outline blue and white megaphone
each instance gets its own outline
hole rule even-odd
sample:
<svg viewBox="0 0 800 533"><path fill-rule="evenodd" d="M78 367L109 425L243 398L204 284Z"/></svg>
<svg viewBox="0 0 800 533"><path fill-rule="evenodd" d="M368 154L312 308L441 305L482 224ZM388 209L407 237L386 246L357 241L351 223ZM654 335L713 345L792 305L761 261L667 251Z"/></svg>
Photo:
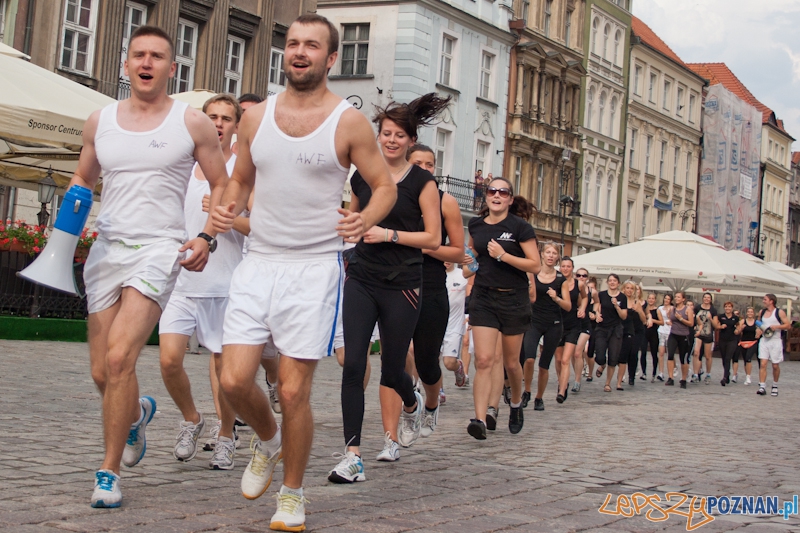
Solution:
<svg viewBox="0 0 800 533"><path fill-rule="evenodd" d="M81 233L88 218L93 200L91 191L84 187L73 185L65 195L52 232L44 249L33 263L16 275L35 283L74 295L79 295L73 272L74 255Z"/></svg>

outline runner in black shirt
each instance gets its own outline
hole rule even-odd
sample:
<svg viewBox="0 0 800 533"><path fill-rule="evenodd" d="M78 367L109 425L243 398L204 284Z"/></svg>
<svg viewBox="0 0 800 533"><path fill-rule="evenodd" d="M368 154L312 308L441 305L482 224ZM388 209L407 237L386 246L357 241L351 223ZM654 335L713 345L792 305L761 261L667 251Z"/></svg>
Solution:
<svg viewBox="0 0 800 533"><path fill-rule="evenodd" d="M580 334L575 348L573 352L573 368L575 376L575 381L572 388L572 392L576 393L580 391L582 378L585 365L588 371L588 358L585 354L586 348L592 334L593 324L590 318L590 314L593 315L592 295L594 290L589 282L589 272L584 268L578 268L574 275L576 282L580 287L582 295L577 312L577 316L580 323Z"/></svg>
<svg viewBox="0 0 800 533"><path fill-rule="evenodd" d="M570 297L571 309L563 313L564 331L556 353L556 367L559 385L557 400L560 395L565 401L568 393L570 373L577 345L581 336L582 328L582 319L585 315L585 308L588 302L584 282L586 278L576 278L573 273L574 269L574 264L571 258L566 256L561 259L560 271L565 277ZM580 371L576 369L576 379L575 383L579 383L580 377ZM584 313L579 312L583 309Z"/></svg>
<svg viewBox="0 0 800 533"><path fill-rule="evenodd" d="M622 345L623 331L622 320L627 317L627 297L619 291L619 277L615 274L609 274L607 278L608 289L599 293L598 300L594 305L597 325L595 332L596 337L595 344L595 357L599 367L596 372L597 378L601 377L607 363L612 368L609 372L604 389L605 392L611 392L611 379L613 375L613 369L617 366Z"/></svg>
<svg viewBox="0 0 800 533"><path fill-rule="evenodd" d="M713 298L711 294L707 292L703 294L701 305L695 308L695 336L697 340L694 347L694 359L693 364L694 372L691 382L699 382L702 377L702 360L705 356L706 373L705 384L711 384L712 350L714 338L714 331L719 329L719 323L717 317L718 313L716 309L712 304Z"/></svg>
<svg viewBox="0 0 800 533"><path fill-rule="evenodd" d="M719 328L719 346L723 361L724 375L720 383L722 386L726 386L730 381L730 363L737 349L739 341L739 336L736 331L740 318L733 313L733 303L729 301L724 303L724 314L718 316Z"/></svg>
<svg viewBox="0 0 800 533"><path fill-rule="evenodd" d="M514 197L512 184L503 178L496 178L486 186L486 205L477 216L469 222L470 246L476 254L479 266L469 304L469 319L474 338L476 371L473 387L475 414L468 427L468 432L477 439L486 439L486 412L491 400L492 379L491 372L498 356L502 357L512 390L509 430L517 434L523 426L522 399L522 369L518 360L523 336L530 323L530 308L527 272L538 273L540 268L535 232L527 220L533 211L524 197ZM502 354L495 355L499 335L502 339Z"/></svg>
<svg viewBox="0 0 800 533"><path fill-rule="evenodd" d="M650 350L653 367L652 374L651 383L655 381L658 372L659 362L659 327L664 324L664 319L658 306L656 294L651 292L647 297L647 305L645 309L646 318L647 316L645 334L646 348ZM642 352L640 361L642 372L641 379L646 381L647 357L647 349Z"/></svg>
<svg viewBox="0 0 800 533"><path fill-rule="evenodd" d="M740 354L742 356L745 368L745 378L744 385L748 385L751 383L752 359L757 356L758 350L758 340L761 335L761 331L756 325L756 315L753 307L747 307L745 314L745 318L740 321L736 328L735 333L740 336L738 348L733 357L733 374L730 381L737 383L738 367Z"/></svg>
<svg viewBox="0 0 800 533"><path fill-rule="evenodd" d="M644 325L646 318L643 308L644 302L637 297L637 293L640 293L639 288L633 281L629 280L623 284L623 293L626 297L628 310L624 325L623 341L619 361L618 383L617 390L622 390L621 384L625 377L626 369L628 373L628 384L634 387L636 370L638 362L638 353L643 343L644 333Z"/></svg>

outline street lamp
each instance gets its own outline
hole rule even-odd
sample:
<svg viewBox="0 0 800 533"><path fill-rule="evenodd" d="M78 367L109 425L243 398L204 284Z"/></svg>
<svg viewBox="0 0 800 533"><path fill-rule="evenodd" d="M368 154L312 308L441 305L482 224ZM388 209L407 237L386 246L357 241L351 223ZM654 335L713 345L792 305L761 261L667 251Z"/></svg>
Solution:
<svg viewBox="0 0 800 533"><path fill-rule="evenodd" d="M562 153L559 183L559 217L561 220L561 236L560 240L562 248L562 255L564 248L564 235L567 218L572 218L581 216L580 209L580 202L578 194L578 181L581 176L581 172L576 167L569 169L565 168L565 163L571 159L572 152L568 149L564 149ZM565 194L569 181L574 178L574 191L572 196ZM567 209L568 205L570 209L568 213Z"/></svg>
<svg viewBox="0 0 800 533"><path fill-rule="evenodd" d="M697 213L695 209L687 209L679 212L679 216L681 219L681 230L685 230L685 222L687 218L692 218L692 227L690 231L694 233L694 226Z"/></svg>
<svg viewBox="0 0 800 533"><path fill-rule="evenodd" d="M57 189L57 184L52 178L52 168L49 168L45 178L38 182L38 200L41 205L41 209L38 215L38 221L40 226L46 226L50 215L46 207L52 200Z"/></svg>

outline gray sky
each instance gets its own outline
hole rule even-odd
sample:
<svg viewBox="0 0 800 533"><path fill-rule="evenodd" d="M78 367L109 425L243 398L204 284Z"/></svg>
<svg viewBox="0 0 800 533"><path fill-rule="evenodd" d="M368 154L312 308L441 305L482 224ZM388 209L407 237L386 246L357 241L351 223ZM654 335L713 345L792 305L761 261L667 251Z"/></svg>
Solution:
<svg viewBox="0 0 800 533"><path fill-rule="evenodd" d="M633 14L650 26L685 62L724 62L753 94L765 105L771 108L785 124L785 128L795 139L800 139L800 0L633 0ZM793 151L800 151L800 141L795 141Z"/></svg>

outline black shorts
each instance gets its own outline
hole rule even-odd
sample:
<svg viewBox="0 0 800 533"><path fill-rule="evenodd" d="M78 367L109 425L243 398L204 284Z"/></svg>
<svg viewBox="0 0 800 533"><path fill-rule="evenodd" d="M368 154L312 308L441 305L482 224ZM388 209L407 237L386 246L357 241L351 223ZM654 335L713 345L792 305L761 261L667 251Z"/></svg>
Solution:
<svg viewBox="0 0 800 533"><path fill-rule="evenodd" d="M524 334L529 328L531 321L531 306L527 289L496 290L475 286L471 294L469 309L469 324L473 327L487 327L499 330L503 335L517 335Z"/></svg>
<svg viewBox="0 0 800 533"><path fill-rule="evenodd" d="M583 333L591 335L593 330L593 325L592 321L588 317L588 312L587 316L582 319L580 325L581 333Z"/></svg>
<svg viewBox="0 0 800 533"><path fill-rule="evenodd" d="M697 337L697 339L701 341L704 345L713 343L713 335L711 336L702 336L702 335Z"/></svg>
<svg viewBox="0 0 800 533"><path fill-rule="evenodd" d="M584 333L581 323L577 323L568 328L565 327L559 346L563 346L567 343L577 345L578 340L581 334Z"/></svg>

